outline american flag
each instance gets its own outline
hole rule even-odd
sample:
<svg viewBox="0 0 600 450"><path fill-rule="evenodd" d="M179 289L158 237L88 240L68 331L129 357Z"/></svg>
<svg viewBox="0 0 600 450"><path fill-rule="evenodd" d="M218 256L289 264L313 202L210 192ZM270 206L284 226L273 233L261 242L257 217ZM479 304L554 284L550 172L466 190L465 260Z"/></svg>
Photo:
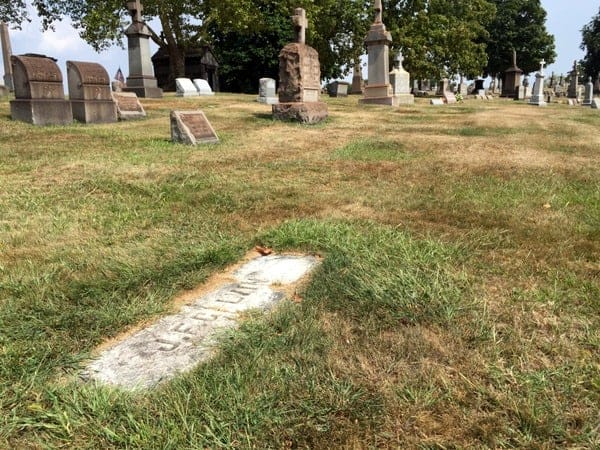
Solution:
<svg viewBox="0 0 600 450"><path fill-rule="evenodd" d="M115 80L122 82L120 83L125 83L125 78L122 72L120 67L119 67L115 75Z"/></svg>

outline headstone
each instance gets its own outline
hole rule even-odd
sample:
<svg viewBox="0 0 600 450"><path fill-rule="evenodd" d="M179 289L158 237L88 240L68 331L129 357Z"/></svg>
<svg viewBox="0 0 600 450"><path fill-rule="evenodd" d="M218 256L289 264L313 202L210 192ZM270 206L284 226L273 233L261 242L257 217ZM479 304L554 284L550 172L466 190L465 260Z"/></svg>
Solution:
<svg viewBox="0 0 600 450"><path fill-rule="evenodd" d="M347 97L349 88L350 87L350 83L343 81L334 81L327 86L327 90L330 97Z"/></svg>
<svg viewBox="0 0 600 450"><path fill-rule="evenodd" d="M364 90L363 84L362 71L360 57L356 57L354 62L353 73L352 84L350 92L351 95L362 95Z"/></svg>
<svg viewBox="0 0 600 450"><path fill-rule="evenodd" d="M153 73L153 68L151 60L149 40L151 34L142 17L142 12L143 8L140 0L127 1L127 6L132 18L132 24L126 29L125 33L128 41L129 73L124 90L124 92L131 92L142 98L162 98L163 94L162 89L158 88L157 81Z"/></svg>
<svg viewBox="0 0 600 450"><path fill-rule="evenodd" d="M434 98L430 100L430 104L434 106L443 106L444 104L444 100L440 98Z"/></svg>
<svg viewBox="0 0 600 450"><path fill-rule="evenodd" d="M199 95L198 90L192 81L188 78L176 78L176 97L194 97Z"/></svg>
<svg viewBox="0 0 600 450"><path fill-rule="evenodd" d="M278 103L278 98L276 92L276 81L271 78L261 78L259 81L259 95L257 99L259 103L270 104L270 105Z"/></svg>
<svg viewBox="0 0 600 450"><path fill-rule="evenodd" d="M588 77L588 81L585 86L585 91L584 98L582 104L584 106L591 106L593 98L593 87L592 76Z"/></svg>
<svg viewBox="0 0 600 450"><path fill-rule="evenodd" d="M2 49L2 53L4 68L4 84L9 91L13 91L14 87L13 76L11 62L12 51L11 46L8 25L4 22L0 22L0 38Z"/></svg>
<svg viewBox="0 0 600 450"><path fill-rule="evenodd" d="M187 303L176 313L166 316L149 326L129 335L104 351L87 366L87 370L80 374L81 378L115 385L125 389L150 388L209 359L214 352L216 334L226 329L235 327L244 312L253 309L266 309L271 308L286 297L284 290L289 291L319 264L318 259L312 256L290 255L269 255L251 260L232 273L225 274L231 280L202 295L190 295Z"/></svg>
<svg viewBox="0 0 600 450"><path fill-rule="evenodd" d="M575 59L573 66L573 68L570 74L570 84L568 90L568 97L571 98L578 98L578 80L579 74L577 66L577 62Z"/></svg>
<svg viewBox="0 0 600 450"><path fill-rule="evenodd" d="M327 118L328 114L327 104L320 102L320 69L319 56L316 50L305 44L305 30L308 25L305 10L298 7L292 17L296 42L286 45L279 54L279 104L272 105L273 117L278 120L288 120L311 124L317 123Z"/></svg>
<svg viewBox="0 0 600 450"><path fill-rule="evenodd" d="M515 50L513 48L513 65L506 70L504 74L504 82L502 88L502 92L501 96L511 98L517 98L517 88L520 83L520 79L523 72L520 68L517 67L517 55Z"/></svg>
<svg viewBox="0 0 600 450"><path fill-rule="evenodd" d="M136 94L132 92L119 92L121 93L114 92L112 95L117 107L118 120L128 120L146 118L146 113Z"/></svg>
<svg viewBox="0 0 600 450"><path fill-rule="evenodd" d="M591 106L592 109L600 109L600 98L596 97L594 98L593 98Z"/></svg>
<svg viewBox="0 0 600 450"><path fill-rule="evenodd" d="M390 73L389 77L394 99L394 104L403 105L414 104L414 97L411 93L410 86L410 74L404 69L402 64L403 60L402 54L399 51L394 61L394 68Z"/></svg>
<svg viewBox="0 0 600 450"><path fill-rule="evenodd" d="M461 81L458 86L457 93L463 96L464 98L467 94L468 96L468 84L462 81L462 79L461 77Z"/></svg>
<svg viewBox="0 0 600 450"><path fill-rule="evenodd" d="M83 123L111 123L117 121L117 113L116 106L111 94L111 90L109 84L109 76L105 69L100 64L89 62L83 62L67 61L67 72L69 95L74 119Z"/></svg>
<svg viewBox="0 0 600 450"><path fill-rule="evenodd" d="M23 121L37 125L64 125L73 122L73 117L70 103L65 99L62 74L54 59L39 55L11 56L13 78L15 91L15 100L10 102L11 110L11 117L15 120Z"/></svg>
<svg viewBox="0 0 600 450"><path fill-rule="evenodd" d="M364 104L376 104L392 106L397 106L394 102L393 91L389 81L389 46L392 42L391 34L386 28L382 20L382 4L381 0L375 0L375 17L364 43L367 47L368 59L368 83L365 87L364 92L364 97L358 102Z"/></svg>
<svg viewBox="0 0 600 450"><path fill-rule="evenodd" d="M578 103L577 99L569 99L571 98L567 99L567 104L570 106L574 106L578 104Z"/></svg>
<svg viewBox="0 0 600 450"><path fill-rule="evenodd" d="M219 142L218 136L203 112L199 110L195 111L171 111L170 117L172 142L190 145L195 145L209 143L215 143Z"/></svg>
<svg viewBox="0 0 600 450"><path fill-rule="evenodd" d="M450 104L457 103L457 101L456 97L454 93L449 91L445 91L443 95L443 99L446 104Z"/></svg>
<svg viewBox="0 0 600 450"><path fill-rule="evenodd" d="M600 93L600 73L599 73L596 78L596 80L594 84L594 93Z"/></svg>
<svg viewBox="0 0 600 450"><path fill-rule="evenodd" d="M115 80L111 82L112 91L115 92L123 92L123 88L126 86L121 81Z"/></svg>
<svg viewBox="0 0 600 450"><path fill-rule="evenodd" d="M199 95L202 96L211 96L215 95L210 86L207 80L199 78L198 78L193 81Z"/></svg>
<svg viewBox="0 0 600 450"><path fill-rule="evenodd" d="M545 62L543 59L540 63L540 71L536 75L536 79L533 90L533 94L529 102L530 105L543 106L548 105L544 99L544 78L545 80L544 72L544 68Z"/></svg>

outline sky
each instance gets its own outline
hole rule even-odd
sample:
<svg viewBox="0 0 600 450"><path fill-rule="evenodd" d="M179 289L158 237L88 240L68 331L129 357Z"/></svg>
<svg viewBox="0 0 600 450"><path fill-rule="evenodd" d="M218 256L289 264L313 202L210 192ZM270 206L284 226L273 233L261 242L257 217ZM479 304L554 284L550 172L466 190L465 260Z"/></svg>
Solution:
<svg viewBox="0 0 600 450"><path fill-rule="evenodd" d="M68 20L55 24L55 31L42 32L39 20L35 16L33 22L24 24L22 30L10 30L13 54L36 53L44 54L58 59L58 63L66 79L66 60L97 62L106 68L112 79L116 73L120 66L126 77L129 73L128 66L127 50L114 46L100 53L95 52L87 43L81 39ZM598 13L600 5L598 0L542 0L542 6L547 10L547 19L546 26L549 32L555 36L556 51L558 55L556 62L548 67L547 73L565 74L571 70L574 59L580 60L585 54L579 47L581 40L581 30L584 25L590 22L593 16ZM159 23L151 22L151 26L158 32L160 28ZM151 42L151 53L155 52L157 47ZM4 71L1 65L0 70Z"/></svg>

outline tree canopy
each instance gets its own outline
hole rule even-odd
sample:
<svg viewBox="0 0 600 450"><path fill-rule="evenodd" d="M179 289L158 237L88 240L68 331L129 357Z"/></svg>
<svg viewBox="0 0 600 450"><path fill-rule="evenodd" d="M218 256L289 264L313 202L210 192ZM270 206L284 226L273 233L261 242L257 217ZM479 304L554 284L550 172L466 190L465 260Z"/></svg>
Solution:
<svg viewBox="0 0 600 450"><path fill-rule="evenodd" d="M508 69L512 62L512 55L513 49L517 51L518 65L526 74L539 70L539 62L543 59L549 64L553 63L556 57L554 36L547 32L545 24L547 15L539 0L491 0L496 6L496 16L488 28L490 35L486 42L487 48L488 63L484 70L486 74L495 75L502 74Z"/></svg>
<svg viewBox="0 0 600 450"><path fill-rule="evenodd" d="M584 58L580 63L584 70L587 76L591 76L595 80L597 79L600 73L600 9L598 13L587 25L585 25L582 30L582 41L580 48L586 52Z"/></svg>

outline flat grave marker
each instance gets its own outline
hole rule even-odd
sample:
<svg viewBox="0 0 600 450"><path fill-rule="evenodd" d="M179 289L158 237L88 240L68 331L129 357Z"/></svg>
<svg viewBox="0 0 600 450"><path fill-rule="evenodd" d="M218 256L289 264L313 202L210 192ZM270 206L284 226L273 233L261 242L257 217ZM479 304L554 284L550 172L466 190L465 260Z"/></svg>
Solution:
<svg viewBox="0 0 600 450"><path fill-rule="evenodd" d="M196 145L204 143L218 143L219 139L215 131L203 112L199 110L193 111L171 111L170 119L171 121L171 130L172 142L181 143L189 145Z"/></svg>
<svg viewBox="0 0 600 450"><path fill-rule="evenodd" d="M132 92L113 92L112 95L117 107L117 113L119 120L140 119L146 117L146 113L136 94Z"/></svg>
<svg viewBox="0 0 600 450"><path fill-rule="evenodd" d="M164 317L153 324L129 336L103 352L98 358L91 362L81 376L85 380L93 380L118 386L125 389L148 388L192 368L200 362L207 360L213 352L215 335L221 331L236 326L240 313L251 309L271 307L286 296L274 287L287 289L300 281L320 263L315 256L285 255L257 256L231 273L219 287L195 299L175 314Z"/></svg>

